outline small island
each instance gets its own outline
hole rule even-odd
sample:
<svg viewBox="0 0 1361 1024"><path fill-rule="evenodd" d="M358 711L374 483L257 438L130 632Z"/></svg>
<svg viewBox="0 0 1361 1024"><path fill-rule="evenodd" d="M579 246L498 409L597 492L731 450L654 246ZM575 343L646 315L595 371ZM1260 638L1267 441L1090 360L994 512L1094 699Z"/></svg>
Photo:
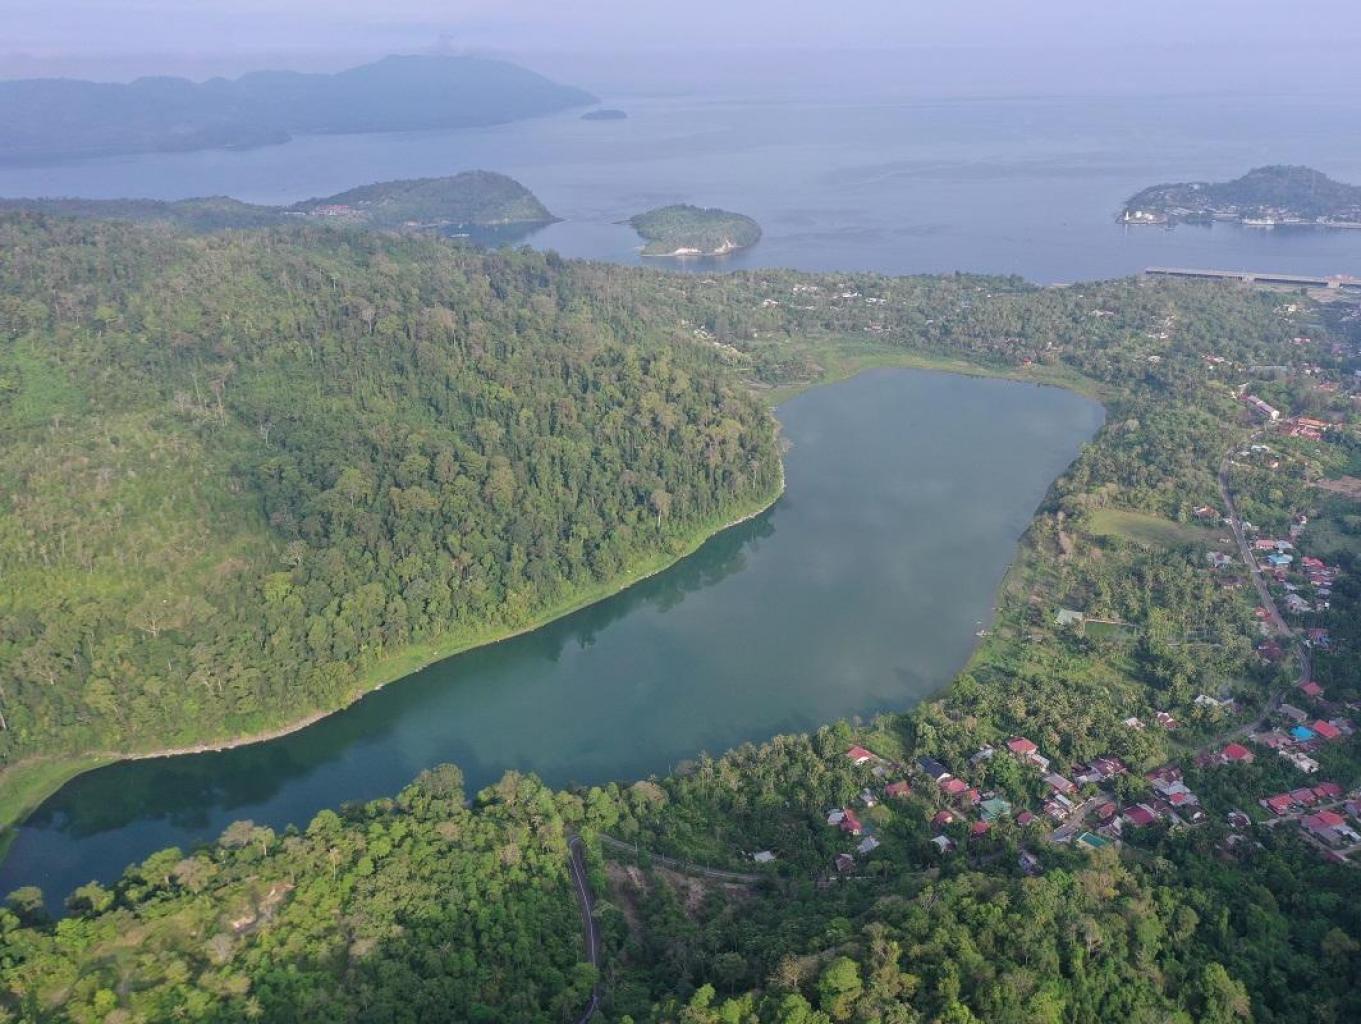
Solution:
<svg viewBox="0 0 1361 1024"><path fill-rule="evenodd" d="M194 231L207 231L263 227L303 220L353 225L378 230L448 228L492 228L553 223L556 219L530 190L508 176L486 171L470 171L450 176L384 182L363 186L331 196L306 200L290 206L256 205L225 197L194 198L174 201L131 199L95 200L72 198L36 199L0 199L0 212L25 211L61 216L164 223Z"/></svg>
<svg viewBox="0 0 1361 1024"><path fill-rule="evenodd" d="M1253 227L1273 227L1279 225L1302 225L1343 228L1361 228L1361 187L1338 182L1317 170L1301 166L1274 165L1255 168L1239 178L1225 182L1187 182L1156 185L1138 193L1127 201L1119 219L1123 224L1160 225L1230 221Z"/></svg>
<svg viewBox="0 0 1361 1024"><path fill-rule="evenodd" d="M753 245L761 238L761 228L751 217L719 209L679 204L659 208L634 216L627 221L646 242L642 252L646 256L722 256Z"/></svg>
<svg viewBox="0 0 1361 1024"><path fill-rule="evenodd" d="M622 110L611 108L602 108L589 111L581 115L581 120L596 121L622 120L628 117L627 113Z"/></svg>

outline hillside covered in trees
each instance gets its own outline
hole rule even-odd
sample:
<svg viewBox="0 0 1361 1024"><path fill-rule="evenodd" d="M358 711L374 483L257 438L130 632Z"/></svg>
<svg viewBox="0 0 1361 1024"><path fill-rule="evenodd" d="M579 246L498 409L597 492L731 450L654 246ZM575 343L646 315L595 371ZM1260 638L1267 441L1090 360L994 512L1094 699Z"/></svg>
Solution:
<svg viewBox="0 0 1361 1024"><path fill-rule="evenodd" d="M0 161L53 161L113 154L235 148L283 143L296 134L400 131L467 128L547 114L594 102L590 93L558 83L506 61L466 56L394 56L332 74L258 70L235 79L214 78L203 83L159 75L121 84L56 78L0 81Z"/></svg>
<svg viewBox="0 0 1361 1024"><path fill-rule="evenodd" d="M0 571L6 576L0 625L0 757L10 795L15 763L39 756L135 751L244 736L333 708L424 659L516 630L602 594L682 553L717 526L770 503L781 486L773 420L763 406L719 371L707 344L668 344L635 326L617 327L593 298L592 272L537 253L489 254L435 240L316 230L194 236L125 225L12 216L0 222L0 438Z"/></svg>
<svg viewBox="0 0 1361 1024"><path fill-rule="evenodd" d="M69 217L167 224L197 232L285 225L301 218L319 218L381 230L405 227L496 227L515 224L547 224L556 219L530 191L511 178L491 172L471 171L445 177L402 180L370 184L327 197L309 199L285 207L246 203L229 197L208 197L177 200L129 199L100 200L68 198L0 199L0 214L22 212Z"/></svg>
<svg viewBox="0 0 1361 1024"><path fill-rule="evenodd" d="M1141 191L1126 201L1124 219L1130 221L1159 217L1172 221L1213 219L1361 223L1361 187L1334 180L1318 170L1302 166L1273 165L1255 168L1237 179L1223 182L1187 182L1157 185Z"/></svg>
<svg viewBox="0 0 1361 1024"><path fill-rule="evenodd" d="M1268 822L1254 802L1262 793L1329 780L1350 793L1361 781L1361 731L1320 746L1314 776L1261 751L1255 764L1222 764L1223 740L1295 699L1293 666L1262 655L1253 589L1205 560L1224 528L1200 526L1226 453L1247 452L1231 477L1244 512L1271 532L1311 519L1298 544L1345 567L1329 608L1316 618L1339 642L1312 655L1331 715L1358 705L1356 556L1344 553L1355 510L1316 485L1358 465L1353 383L1361 331L1344 310L1238 286L1124 280L1041 290L1016 279L754 272L706 277L562 262L548 255L476 253L434 240L299 230L196 239L139 228L15 219L4 224L31 286L3 308L7 345L0 408L23 440L6 454L25 476L6 481L5 566L31 590L4 639L32 707L76 710L89 730L176 693L194 710L250 700L254 646L292 658L302 683L352 677L356 643L391 643L397 607L513 623L515 578L553 550L519 518L554 513L541 486L589 455L536 424L590 424L590 438L625 449L579 487L604 501L614 532L568 536L554 567L602 558L683 545L687 533L665 531L689 507L696 522L776 483L770 422L738 382L775 394L878 362L939 366L1075 387L1102 397L1109 419L1039 509L999 597L997 621L970 664L939 696L910 711L698 758L669 777L553 794L513 773L462 808L458 773L440 768L392 799L326 813L281 835L243 823L203 850L158 853L110 884L76 890L61 925L44 921L39 893L21 889L0 913L0 1008L17 1020L579 1020L594 982L571 901L565 837L586 839L603 948L602 1019L620 1024L988 1024L1309 1022L1357 1019L1361 940L1355 865L1335 862L1291 821ZM1006 745L1029 736L1063 774L1099 756L1128 767L1109 784L1120 806L1153 799L1149 769L1183 764L1204 816L1127 828L1119 845L1057 842L1041 805L1050 785ZM1288 412L1329 424L1325 439L1270 435L1271 461L1252 462L1249 442L1264 429L1236 394L1242 380ZM234 610L234 620L155 600L149 565L167 548L190 594ZM455 574L430 580L420 570L429 495L460 515L439 523ZM113 687L167 657L195 674L149 676L140 705ZM917 763L936 758L971 790L952 797ZM1056 609L1077 607L1111 630L1077 630L1054 622ZM869 828L859 837L828 823L828 808L854 808ZM981 831L968 792L1012 805ZM77 636L63 662L45 644L48 621ZM427 437L448 446L456 473L445 481ZM492 479L499 465L515 484L509 496ZM288 681L257 671L269 696ZM212 537L195 522L237 524Z"/></svg>
<svg viewBox="0 0 1361 1024"><path fill-rule="evenodd" d="M628 222L646 242L643 255L720 255L755 245L761 236L761 229L753 218L715 208L703 208L686 204L676 204L655 209L633 216Z"/></svg>

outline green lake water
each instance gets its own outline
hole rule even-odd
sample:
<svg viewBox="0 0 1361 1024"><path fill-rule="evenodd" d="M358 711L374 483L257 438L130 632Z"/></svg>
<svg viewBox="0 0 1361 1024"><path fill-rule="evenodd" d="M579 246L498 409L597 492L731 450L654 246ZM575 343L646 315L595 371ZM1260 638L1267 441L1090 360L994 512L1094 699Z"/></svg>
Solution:
<svg viewBox="0 0 1361 1024"><path fill-rule="evenodd" d="M107 880L156 849L208 841L234 820L303 825L321 808L394 793L425 767L449 760L462 766L471 792L511 769L535 772L556 786L661 774L693 756L854 715L909 707L945 684L967 659L1023 531L1050 486L1103 421L1100 405L1067 391L1027 384L910 370L883 370L803 393L777 410L788 442L786 493L769 512L720 534L675 567L603 602L524 635L431 666L296 734L237 750L115 765L78 778L49 800L21 829L0 872L0 892L35 883L57 900L91 878Z"/></svg>

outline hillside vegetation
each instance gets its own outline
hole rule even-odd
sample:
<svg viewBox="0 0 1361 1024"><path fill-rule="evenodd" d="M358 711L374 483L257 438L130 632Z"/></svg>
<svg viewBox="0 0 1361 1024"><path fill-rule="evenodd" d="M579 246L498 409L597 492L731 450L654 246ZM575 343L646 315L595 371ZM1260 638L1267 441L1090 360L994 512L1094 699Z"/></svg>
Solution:
<svg viewBox="0 0 1361 1024"><path fill-rule="evenodd" d="M1118 281L1042 290L1015 279L761 272L698 276L575 264L530 254L481 256L436 241L305 231L188 239L146 229L12 220L5 229L27 285L4 308L6 461L25 468L3 536L30 603L0 618L27 687L20 709L126 682L162 604L117 594L126 577L152 598L142 549L180 531L184 547L216 547L187 593L244 607L188 650L153 646L141 666L192 665L196 677L155 676L156 700L193 694L209 708L260 644L298 666L276 688L330 664L384 598L384 630L428 594L489 593L481 581L546 556L533 531L579 468L614 532L552 534L563 554L679 542L662 528L686 506L738 494L771 471L769 422L731 380L790 390L874 363L932 365L1078 387L1103 398L1109 418L1035 514L976 657L940 694L910 711L696 758L669 777L554 794L513 772L463 807L457 772L439 768L394 798L324 813L281 836L244 822L201 851L165 851L69 898L64 922L45 921L41 893L20 889L0 914L0 1019L69 1021L580 1020L594 982L571 911L565 836L585 838L603 950L601 1019L618 1024L1300 1024L1361 1019L1361 920L1355 869L1289 819L1265 824L1261 795L1331 781L1342 794L1361 784L1361 674L1361 561L1314 546L1354 537L1355 506L1314 486L1361 458L1353 373L1361 363L1361 323L1341 305L1210 283ZM1239 509L1276 537L1309 520L1295 544L1341 563L1331 603L1290 621L1330 628L1337 644L1312 652L1323 695L1295 691L1295 664L1267 656L1245 565L1216 570L1205 559L1225 452ZM1069 777L1098 757L1128 770L1073 785L1074 823L1096 827L1097 804L1156 806L1158 816L1091 850L1058 833L1048 770ZM1280 723L1282 697L1349 726L1315 745L1312 775L1241 735L1254 722ZM1262 425L1235 394L1241 379L1289 414L1323 417L1319 440ZM424 570L426 507L437 493L451 563L464 569L441 591ZM1149 773L1161 765L1184 774L1196 804L1163 803ZM1121 628L1086 632L1055 623L1062 607ZM1218 754L1235 735L1258 749L1255 763L1229 763ZM159 628L164 645L197 627L190 608ZM947 791L917 758L938 759L966 790ZM38 628L77 637L55 661ZM829 808L858 813L861 835L828 823ZM1022 736L1053 763L1043 769L1007 743ZM122 630L102 616L119 599L137 616ZM969 794L1009 804L986 823ZM124 561L85 569L100 542ZM258 564L275 566L254 586L233 587ZM84 712L120 722L117 699ZM655 488L666 467L692 489ZM216 561L233 538L241 568ZM116 286L135 298L99 305Z"/></svg>
<svg viewBox="0 0 1361 1024"><path fill-rule="evenodd" d="M755 221L743 215L717 209L680 204L658 208L630 218L628 222L647 243L643 250L644 255L719 255L753 245L760 239L761 229Z"/></svg>
<svg viewBox="0 0 1361 1024"><path fill-rule="evenodd" d="M0 162L48 161L124 153L183 151L280 143L297 134L404 131L481 126L546 114L593 102L591 94L559 84L512 63L484 58L439 56L394 56L330 75L279 71L254 72L233 80L219 78L200 83L173 77L142 78L130 83L105 83L64 79L0 80Z"/></svg>
<svg viewBox="0 0 1361 1024"><path fill-rule="evenodd" d="M1314 221L1320 219L1361 222L1361 187L1336 181L1319 171L1305 166L1274 165L1256 168L1236 179L1224 182L1189 182L1157 185L1144 190L1129 199L1125 205L1127 218L1133 211L1156 212L1175 220L1211 217L1238 219L1271 217Z"/></svg>
<svg viewBox="0 0 1361 1024"><path fill-rule="evenodd" d="M247 203L227 197L190 198L181 200L123 199L98 200L70 198L0 199L0 213L23 212L82 218L168 224L197 232L285 225L301 218L320 218L377 229L406 227L492 227L516 224L546 224L556 219L527 188L507 176L485 171L471 171L444 177L402 180L371 184L326 197L310 199L288 206L271 206Z"/></svg>
<svg viewBox="0 0 1361 1024"><path fill-rule="evenodd" d="M0 756L7 765L38 755L142 750L243 736L339 706L391 673L391 657L441 653L523 628L663 564L725 521L768 504L780 486L773 420L760 404L719 374L707 345L668 345L637 325L615 326L593 300L597 271L533 253L487 254L440 241L310 229L190 237L136 226L9 216L0 226L0 567L7 584L0 598Z"/></svg>

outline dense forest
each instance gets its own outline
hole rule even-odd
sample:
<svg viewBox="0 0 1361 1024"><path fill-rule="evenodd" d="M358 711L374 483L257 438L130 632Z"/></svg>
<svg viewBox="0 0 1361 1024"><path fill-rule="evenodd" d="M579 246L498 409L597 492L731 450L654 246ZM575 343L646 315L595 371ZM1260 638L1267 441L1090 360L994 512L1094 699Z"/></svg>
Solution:
<svg viewBox="0 0 1361 1024"><path fill-rule="evenodd" d="M1120 281L1041 290L1016 279L753 272L705 277L574 263L532 253L481 254L438 241L301 229L198 238L139 228L11 218L0 414L19 441L6 453L5 568L24 584L1 650L23 687L3 696L11 754L59 749L66 736L174 736L188 709L206 729L265 721L268 701L325 704L395 647L512 626L652 552L668 552L779 487L772 424L756 400L882 362L937 366L1076 387L1103 399L1109 419L1041 506L1003 586L993 630L949 688L913 710L696 758L669 777L556 793L513 773L464 805L456 769L432 770L394 799L338 809L281 836L244 822L204 850L160 852L110 884L77 889L60 924L45 919L41 894L20 889L0 914L0 1013L17 1020L579 1020L598 981L605 1021L745 1024L1345 1021L1360 1018L1361 924L1354 865L1333 862L1291 822L1269 822L1256 802L1264 793L1326 779L1349 791L1361 782L1361 732L1321 748L1315 777L1272 757L1230 766L1205 753L1279 705L1294 666L1262 656L1252 587L1206 563L1227 531L1202 513L1220 502L1218 468L1263 429L1237 396L1244 381L1284 409L1334 423L1326 441L1271 437L1270 458L1231 466L1242 509L1268 532L1310 519L1297 544L1343 566L1329 607L1308 623L1332 629L1336 643L1312 656L1335 712L1360 700L1356 506L1317 486L1356 470L1355 337L1340 315L1295 296L1201 283ZM1032 739L1060 772L1108 756L1129 767L1109 784L1120 804L1152 799L1149 769L1183 764L1204 818L1127 830L1119 846L1055 842L1041 808L1048 784L1004 747L1016 735ZM599 973L588 965L568 874L567 838L585 838L605 955ZM914 764L924 756L1008 807L985 829ZM875 846L828 824L828 809L855 807ZM1058 608L1081 608L1092 628L1056 623ZM177 723L156 712L173 693Z"/></svg>
<svg viewBox="0 0 1361 1024"><path fill-rule="evenodd" d="M1 489L0 570L4 572L0 757L8 764L39 754L137 750L239 736L337 706L394 672L386 658L429 656L524 627L665 563L722 523L769 503L781 486L773 420L763 406L718 371L709 346L622 338L588 299L590 282L549 255L483 253L439 241L300 229L261 235L188 236L130 226L12 217L0 223L0 346Z"/></svg>
<svg viewBox="0 0 1361 1024"><path fill-rule="evenodd" d="M759 225L750 217L714 208L704 208L683 203L654 209L630 218L628 222L646 242L643 255L722 254L754 245L762 237Z"/></svg>
<svg viewBox="0 0 1361 1024"><path fill-rule="evenodd" d="M285 206L270 206L248 203L228 197L202 197L177 200L45 198L31 199L0 199L0 214L20 212L58 216L168 224L197 232L285 225L301 217L321 217L376 229L394 229L409 226L492 227L513 224L546 224L556 219L528 189L508 176L482 171L469 171L446 177L401 180L377 183Z"/></svg>

